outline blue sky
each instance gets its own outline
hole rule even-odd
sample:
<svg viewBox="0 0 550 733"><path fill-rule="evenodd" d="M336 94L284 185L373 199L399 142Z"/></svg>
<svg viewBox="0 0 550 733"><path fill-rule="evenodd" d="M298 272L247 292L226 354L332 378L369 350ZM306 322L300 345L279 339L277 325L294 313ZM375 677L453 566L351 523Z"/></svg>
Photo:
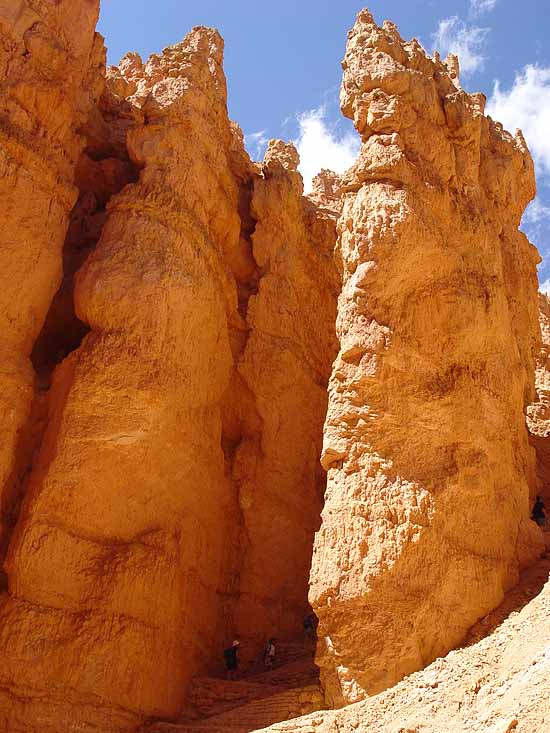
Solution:
<svg viewBox="0 0 550 733"><path fill-rule="evenodd" d="M100 32L106 37L110 63L116 64L127 51L137 51L144 57L182 39L194 25L217 26L226 41L225 66L228 82L230 116L242 126L251 156L261 158L268 138L276 136L297 141L306 183L319 167L343 170L353 160L358 140L349 122L341 118L338 106L338 91L347 30L353 25L355 15L366 3L353 0L278 0L273 4L258 0L120 0L101 0ZM368 6L380 24L386 17L396 23L404 39L417 37L429 52L437 48L444 56L448 51L459 52L462 86L469 91L483 91L489 99L489 112L512 131L521 126L535 159L538 176L539 196L524 218L523 227L545 258L538 271L541 282L550 292L550 42L550 0L406 0L371 0Z"/></svg>

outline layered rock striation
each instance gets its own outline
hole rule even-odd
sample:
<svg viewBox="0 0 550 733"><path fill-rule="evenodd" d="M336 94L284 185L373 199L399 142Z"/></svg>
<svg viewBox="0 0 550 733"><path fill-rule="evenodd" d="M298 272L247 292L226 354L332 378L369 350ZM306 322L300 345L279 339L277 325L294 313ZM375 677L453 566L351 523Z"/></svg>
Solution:
<svg viewBox="0 0 550 733"><path fill-rule="evenodd" d="M416 41L405 43L390 22L379 28L368 11L361 11L348 39L341 96L342 111L353 120L363 142L357 162L341 180L344 199L337 249L343 280L336 325L341 347L331 378L322 462L329 475L321 528L314 547L310 600L320 620L318 658L329 703L337 706L381 691L456 646L473 623L501 601L504 593L517 581L519 570L541 551L541 536L529 518L529 479L533 466L524 419L525 406L532 400L534 359L538 349L536 250L518 230L521 214L535 192L533 164L520 132L514 138L483 113L484 96L467 94L459 87L456 58L430 60Z"/></svg>
<svg viewBox="0 0 550 733"><path fill-rule="evenodd" d="M494 607L541 547L539 530L529 521L529 483L534 486L535 466L525 427L524 405L534 400L533 373L539 346L535 268L538 253L516 229L526 204L534 194L533 166L523 140L483 115L483 98L460 90L457 59L430 60L416 42L404 43L391 23L379 28L364 10L349 37L341 104L363 138L358 162L344 176L322 171L305 198L295 146L272 140L262 164L249 160L240 130L228 117L222 38L204 26L145 62L134 52L106 71L103 42L95 32L97 0L0 0L0 191L4 205L0 326L2 532L0 542L5 571L0 602L0 728L10 730L130 732L146 721L179 717L192 676L221 673L221 651L239 636L243 666L256 659L269 636L296 643L310 600L320 620L318 657L328 702L336 706L382 690L457 644L474 621ZM545 437L545 346L538 363L539 400L528 413L533 435Z"/></svg>

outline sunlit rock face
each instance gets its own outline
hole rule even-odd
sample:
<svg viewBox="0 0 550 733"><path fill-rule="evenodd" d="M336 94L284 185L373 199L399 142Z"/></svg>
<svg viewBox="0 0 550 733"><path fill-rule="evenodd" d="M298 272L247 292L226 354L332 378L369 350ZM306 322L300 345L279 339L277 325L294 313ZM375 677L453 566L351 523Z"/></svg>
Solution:
<svg viewBox="0 0 550 733"><path fill-rule="evenodd" d="M337 706L383 689L457 644L474 621L495 606L540 549L540 532L529 522L529 484L535 488L534 452L528 446L523 407L529 402L532 433L545 436L544 349L538 363L539 402L534 402L533 377L539 342L534 249L516 227L534 191L533 168L526 146L483 115L483 98L460 90L457 60L429 60L416 42L404 43L391 23L379 29L365 10L348 38L341 106L363 138L357 163L342 176L323 169L305 197L296 148L280 140L271 140L262 163L250 161L239 127L228 118L222 37L213 29L197 27L181 42L144 61L134 52L106 70L103 41L95 32L99 3L93 0L0 0L0 190L3 209L0 305L2 592L0 607L0 729L10 731L131 733L151 719L175 720L184 709L192 677L221 673L221 651L239 637L244 670L272 635L297 647L311 603L320 619L318 658L328 702Z"/></svg>
<svg viewBox="0 0 550 733"><path fill-rule="evenodd" d="M273 140L263 164L252 164L244 149L241 131L228 119L222 38L213 29L195 28L183 41L144 62L133 53L105 73L103 45L94 32L98 6L83 1L75 4L37 3L5 17L6 46L16 48L2 101L19 125L27 120L46 137L43 155L60 155L34 177L37 152L18 130L9 144L21 157L10 163L9 199L8 246L2 254L6 280L6 382L5 469L7 493L5 539L7 592L0 610L1 681L0 718L8 730L60 731L74 727L108 732L134 730L147 717L175 718L182 710L190 677L215 669L228 638L241 637L243 659L256 657L271 634L290 639L302 633L314 532L318 527L326 478L319 463L327 401L326 387L337 348L334 326L340 279L333 259L337 215L304 198L295 147ZM46 55L48 34L73 39L53 60ZM41 38L26 56L15 35L27 37L26 18ZM32 74L40 59L53 97L41 99L42 87ZM45 120L22 112L36 102ZM17 292L20 321L11 313Z"/></svg>
<svg viewBox="0 0 550 733"><path fill-rule="evenodd" d="M540 535L529 518L529 480L534 466L523 415L533 396L534 357L538 348L536 250L517 229L523 212L535 191L532 161L520 134L515 139L484 114L484 96L464 93L458 83L456 59L430 60L416 41L405 43L390 22L378 28L369 12L363 10L348 38L341 95L342 112L352 119L363 141L356 165L341 179L344 199L337 250L344 282L336 320L340 351L332 373L322 461L329 475L321 528L315 541L310 600L320 620L318 657L329 703L339 705L381 691L458 644L471 624L497 605L518 577L518 571L541 551Z"/></svg>
<svg viewBox="0 0 550 733"><path fill-rule="evenodd" d="M3 557L18 511L18 479L25 469L26 424L31 414L34 376L30 361L33 345L39 334L62 276L62 251L71 211L79 193L74 185L75 166L85 142L79 131L103 86L104 49L101 39L95 32L100 0L75 3L70 0L53 1L1 0L0 9L0 198L2 206L0 292L0 475L1 509L0 548Z"/></svg>

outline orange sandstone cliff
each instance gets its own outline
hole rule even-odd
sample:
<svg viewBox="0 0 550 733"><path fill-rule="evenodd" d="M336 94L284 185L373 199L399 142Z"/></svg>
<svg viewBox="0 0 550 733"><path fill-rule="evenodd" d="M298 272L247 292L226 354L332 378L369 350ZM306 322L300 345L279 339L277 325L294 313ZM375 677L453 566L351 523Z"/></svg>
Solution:
<svg viewBox="0 0 550 733"><path fill-rule="evenodd" d="M30 360L32 350L62 277L62 251L70 214L78 193L74 183L76 163L85 142L79 131L101 91L103 80L100 73L104 57L103 45L99 36L94 33L99 11L99 0L82 2L41 0L1 0L0 5L0 198L2 202L0 316L2 403L0 414L1 550L4 555L18 512L18 483L25 470L28 450L25 426L32 410L34 375Z"/></svg>
<svg viewBox="0 0 550 733"><path fill-rule="evenodd" d="M525 405L532 400L534 359L538 348L536 250L518 230L521 216L535 189L532 161L520 134L515 139L483 114L484 96L466 94L457 83L455 58L448 65L428 57L416 41L405 43L390 22L379 28L368 11L362 11L348 39L341 96L342 112L353 120L363 142L357 162L341 181L344 198L337 251L344 280L336 324L341 347L332 373L322 461L329 475L321 528L315 543L309 598L321 622L318 660L329 704L338 705L381 691L456 646L472 624L501 601L505 592L517 582L519 571L543 549L540 534L529 519L529 475L533 467L524 417Z"/></svg>
<svg viewBox="0 0 550 733"><path fill-rule="evenodd" d="M49 288L25 337L25 357L32 353L35 377L27 360L20 426L30 414L24 478L18 481L16 522L5 563L8 587L0 608L1 708L7 729L64 729L133 730L145 716L175 717L182 709L190 676L215 666L226 641L239 634L245 655L257 656L270 632L292 637L308 612L307 591L314 531L318 528L326 477L319 466L328 377L337 349L334 327L339 278L333 259L336 213L304 199L295 148L274 141L262 166L250 163L238 129L227 117L222 39L216 31L198 27L181 43L143 62L133 53L106 74L106 88L95 107L91 93L72 108L69 87L65 126L76 136L65 154L69 190L62 222L54 209L30 210L31 194L19 200L19 219L9 228L13 253L30 225L36 237L58 238L54 270L36 269ZM104 58L93 35L97 7L74 55L83 63L78 83L95 78ZM34 295L25 263L16 259L9 285ZM52 2L40 4L53 33L60 18L73 23L73 15ZM19 72L35 96L33 76ZM7 17L9 34L21 15ZM5 444L7 462L18 451ZM48 234L50 218L58 228ZM35 408L30 412L34 380Z"/></svg>
<svg viewBox="0 0 550 733"><path fill-rule="evenodd" d="M322 170L305 198L294 145L272 140L261 164L249 160L239 127L228 119L222 38L203 26L145 63L133 52L107 71L103 41L95 32L97 0L0 0L2 271L1 549L4 569L0 610L0 731L130 733L150 719L176 720L186 710L193 677L221 674L220 651L238 636L243 666L258 658L267 637L296 644L311 603L320 620L317 657L328 703L336 706L382 690L455 646L475 621L497 605L541 547L540 533L528 518L536 470L525 427L524 408L530 402L531 433L544 437L544 350L538 364L539 403L534 403L533 376L539 344L534 249L516 228L534 191L533 168L526 146L483 115L483 98L460 90L456 60L430 60L416 42L404 43L391 23L379 29L365 10L359 15L344 62L343 112L353 119L364 143L356 165L342 177ZM298 711L320 705L317 690L293 700ZM225 689L227 705L242 693Z"/></svg>
<svg viewBox="0 0 550 733"><path fill-rule="evenodd" d="M541 495L547 509L547 516L550 516L550 373L550 299L548 295L539 292L539 316L542 338L541 350L537 356L535 377L536 391L536 400L529 407L527 413L527 419L530 441L536 451L537 458L536 469L537 476L534 482L531 499L537 495Z"/></svg>

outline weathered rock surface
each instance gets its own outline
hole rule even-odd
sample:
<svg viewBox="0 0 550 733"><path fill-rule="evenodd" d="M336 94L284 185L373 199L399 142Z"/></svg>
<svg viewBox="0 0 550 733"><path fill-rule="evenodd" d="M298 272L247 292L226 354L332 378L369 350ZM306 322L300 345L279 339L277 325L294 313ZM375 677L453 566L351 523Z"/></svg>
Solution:
<svg viewBox="0 0 550 733"><path fill-rule="evenodd" d="M85 141L78 133L103 85L101 70L105 58L101 38L94 33L99 11L99 0L75 3L71 0L1 0L0 5L0 198L2 202L0 317L0 466L1 522L0 553L3 557L18 511L18 482L27 462L27 439L25 427L30 415L33 396L34 376L29 357L61 279L62 267L62 250L71 210L78 196L74 181L76 163Z"/></svg>
<svg viewBox="0 0 550 733"><path fill-rule="evenodd" d="M550 298L545 294L539 292L539 320L541 329L542 341L541 348L536 360L535 384L536 388L536 401L527 409L527 420L530 441L535 449L537 457L536 474L536 480L533 484L532 501L536 495L542 495L547 511L547 515L550 515Z"/></svg>
<svg viewBox="0 0 550 733"><path fill-rule="evenodd" d="M244 660L259 653L268 635L298 635L308 607L307 591L313 536L318 524L326 478L318 464L327 399L326 386L337 348L334 327L339 279L332 255L336 236L335 214L319 210L303 196L296 149L274 141L261 167L249 162L239 129L227 118L222 39L216 31L198 27L181 43L143 62L133 53L107 75L107 87L97 108L81 121L87 149L72 161L80 194L72 215L64 252L64 278L32 353L41 389L33 435L37 453L25 479L26 497L5 563L10 589L0 610L0 648L3 660L0 707L7 726L52 731L71 725L106 731L131 730L146 717L175 718L183 706L189 678L217 663L222 648L238 632ZM49 650L36 659L36 646Z"/></svg>
<svg viewBox="0 0 550 733"><path fill-rule="evenodd" d="M308 198L314 202L317 206L334 212L340 215L342 210L343 203L342 190L342 177L331 170L323 169L313 179L313 186L312 191L308 194Z"/></svg>
<svg viewBox="0 0 550 733"><path fill-rule="evenodd" d="M330 705L338 705L377 693L454 647L477 619L499 604L505 591L517 582L519 570L543 549L540 534L529 518L528 477L533 468L523 409L532 400L534 358L538 348L536 250L518 230L521 214L535 190L532 162L520 133L514 138L483 114L484 98L459 89L454 58L449 65L429 59L416 41L405 43L391 23L378 28L369 12L362 11L348 39L341 99L343 113L353 119L363 141L357 162L343 178L344 208L339 224L338 250L343 277L337 325L341 348L331 377L323 456L329 479L322 522L314 548L310 600L320 620L318 659Z"/></svg>
<svg viewBox="0 0 550 733"><path fill-rule="evenodd" d="M327 407L326 388L337 349L334 326L340 281L333 259L336 230L335 214L319 209L302 196L303 188L295 147L273 140L268 147L263 165L263 178L254 178L250 212L256 224L251 239L258 278L257 293L250 297L247 314L248 337L236 373L254 401L257 426L240 441L232 467L244 523L240 545L243 553L239 576L239 597L236 609L236 629L243 638L256 638L255 652L259 651L267 636L288 637L302 634L302 622L309 610L307 602L308 583L314 533L318 529L326 478L319 464L322 442L322 429Z"/></svg>
<svg viewBox="0 0 550 733"><path fill-rule="evenodd" d="M342 106L364 139L357 164L342 176L322 170L305 198L294 146L272 140L262 164L249 161L241 131L228 119L222 38L203 26L145 63L134 52L106 72L103 43L95 33L97 0L0 0L0 193L4 205L0 326L2 533L0 541L6 575L0 606L0 729L51 733L68 730L120 733L135 730L145 721L174 720L183 712L191 677L220 673L221 650L238 635L243 663L256 660L268 636L297 643L308 606L307 590L314 533L319 527L326 477L319 464L327 404L326 386L332 370L323 457L330 480L313 562L310 599L321 621L318 656L329 703L337 705L379 691L456 645L475 621L496 605L541 548L540 532L529 520L529 485L535 487L535 465L524 422L524 405L533 401L534 359L539 350L534 249L516 228L534 189L533 168L525 143L483 116L483 97L460 91L457 59L430 61L416 42L404 43L390 23L379 29L366 11L360 14L346 54ZM546 437L546 332L538 374L539 399L528 415L533 434ZM293 694L260 708L283 716L322 704L296 683ZM339 273L332 257L340 214L338 252ZM217 725L243 722L236 711ZM254 703L247 721L260 719Z"/></svg>
<svg viewBox="0 0 550 733"><path fill-rule="evenodd" d="M526 571L517 587L509 595L506 602L474 628L466 646L435 661L423 671L412 675L391 689L364 701L337 711L321 711L305 717L271 726L264 730L275 733L442 733L542 733L550 729L550 714L548 704L550 693L550 585L548 581L550 562L547 558Z"/></svg>

